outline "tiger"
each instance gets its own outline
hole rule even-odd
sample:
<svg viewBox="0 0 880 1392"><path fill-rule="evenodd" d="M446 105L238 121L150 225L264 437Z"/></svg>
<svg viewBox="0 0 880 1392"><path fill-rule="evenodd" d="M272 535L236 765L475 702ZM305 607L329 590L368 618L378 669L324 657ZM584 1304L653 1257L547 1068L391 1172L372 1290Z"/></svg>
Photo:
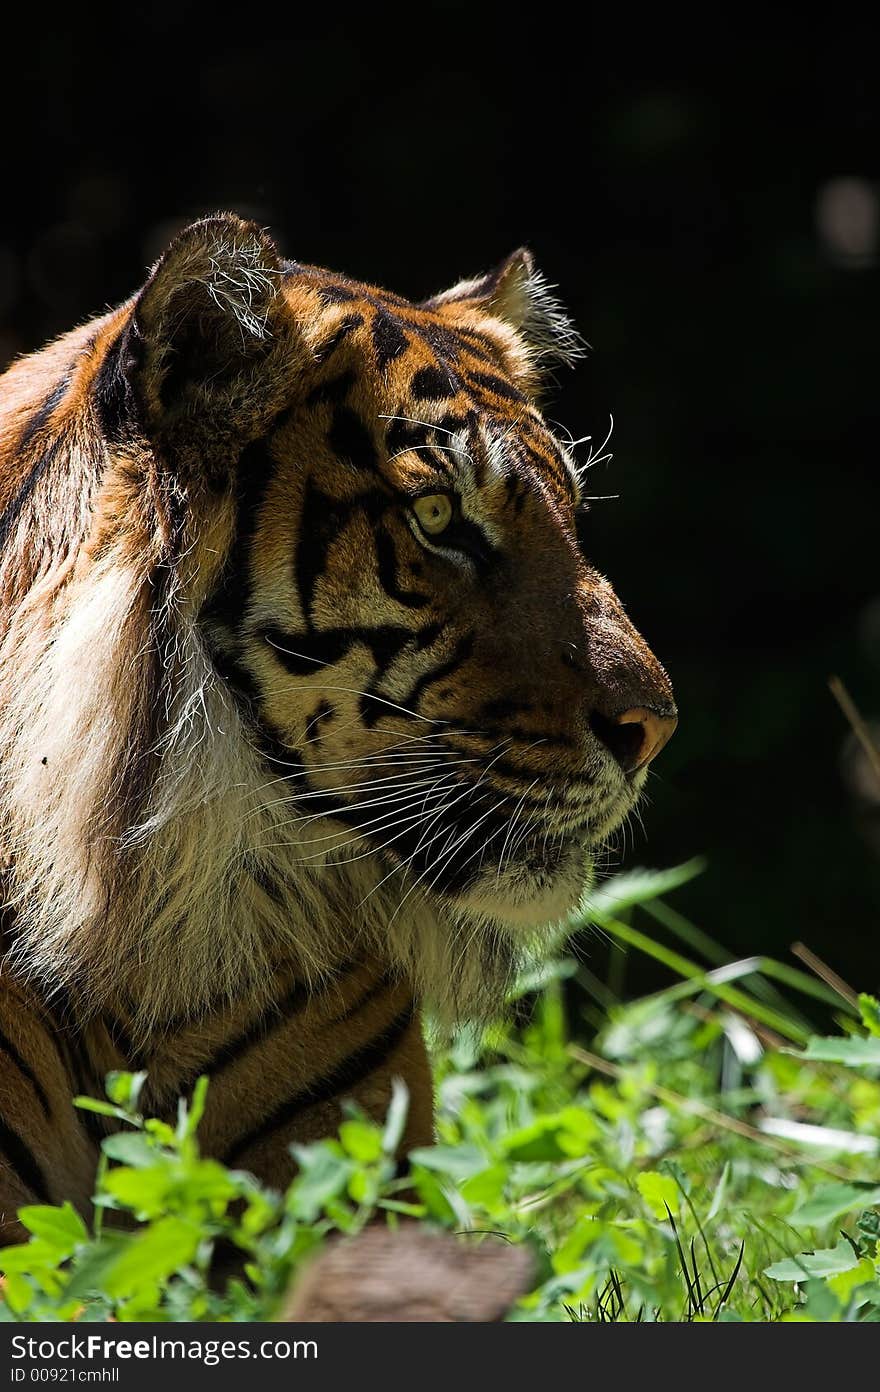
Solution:
<svg viewBox="0 0 880 1392"><path fill-rule="evenodd" d="M527 249L421 303L281 255L268 231L229 212L196 221L176 235L133 298L13 364L0 381L0 876L3 939L0 984L0 1211L4 1241L21 1240L20 1205L69 1201L88 1214L101 1142L114 1123L70 1104L73 1094L99 1095L109 1071L144 1072L143 1113L167 1117L203 1074L211 1079L199 1134L203 1152L282 1190L296 1171L291 1146L335 1134L347 1107L379 1120L399 1079L409 1098L399 1154L434 1140L434 1101L424 1022L479 1021L501 1010L519 971L571 920L589 889L598 851L637 806L650 766L678 720L669 678L584 550L584 470L541 410L554 369L579 357L583 341Z"/></svg>

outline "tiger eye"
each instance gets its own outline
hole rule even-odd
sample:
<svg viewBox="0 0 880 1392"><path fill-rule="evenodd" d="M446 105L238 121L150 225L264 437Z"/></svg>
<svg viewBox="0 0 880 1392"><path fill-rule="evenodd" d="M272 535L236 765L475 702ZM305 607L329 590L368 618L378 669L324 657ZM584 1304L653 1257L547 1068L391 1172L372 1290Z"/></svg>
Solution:
<svg viewBox="0 0 880 1392"><path fill-rule="evenodd" d="M430 536L437 536L447 528L452 520L454 511L451 499L445 494L423 495L412 502L412 509L423 531Z"/></svg>

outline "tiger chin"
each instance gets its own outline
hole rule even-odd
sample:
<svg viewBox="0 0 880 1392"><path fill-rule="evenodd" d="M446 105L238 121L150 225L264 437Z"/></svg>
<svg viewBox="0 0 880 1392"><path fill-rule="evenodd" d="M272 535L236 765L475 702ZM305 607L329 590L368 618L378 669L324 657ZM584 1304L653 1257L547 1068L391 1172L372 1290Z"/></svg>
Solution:
<svg viewBox="0 0 880 1392"><path fill-rule="evenodd" d="M4 955L0 983L3 1212L25 1201L68 1198L87 1208L104 1121L69 1107L72 1092L97 1092L110 1068L145 1068L144 1109L166 1115L202 1072L213 1077L200 1137L206 1151L281 1186L291 1175L290 1142L334 1132L346 1096L380 1116L396 1075L408 1083L411 1109L403 1147L432 1138L431 1082L420 1024L425 1004L448 1021L499 1011L512 973L581 901L596 851L636 806L650 764L673 732L677 716L668 677L585 552L590 530L580 465L540 412L547 372L579 356L580 339L526 251L421 303L282 256L263 229L223 214L182 230L129 301L16 363L0 380L0 871Z"/></svg>

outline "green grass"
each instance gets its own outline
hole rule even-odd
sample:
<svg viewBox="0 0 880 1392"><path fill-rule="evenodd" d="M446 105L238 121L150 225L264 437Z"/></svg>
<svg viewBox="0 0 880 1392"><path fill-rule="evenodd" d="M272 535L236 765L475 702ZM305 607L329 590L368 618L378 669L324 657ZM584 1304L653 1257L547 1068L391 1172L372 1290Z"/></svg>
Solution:
<svg viewBox="0 0 880 1392"><path fill-rule="evenodd" d="M265 1191L249 1176L200 1157L197 1136L205 1085L201 1083L173 1127L138 1115L139 1076L110 1076L107 1102L83 1102L119 1118L120 1133L105 1141L93 1224L89 1229L70 1207L22 1209L31 1243L0 1253L6 1277L0 1316L16 1319L271 1319L298 1268L332 1231L355 1232L377 1215L393 1225L407 1216L469 1234L463 1241L524 1241L534 1251L534 1287L511 1313L511 1319L550 1321L877 1320L880 1316L880 1008L867 996L858 1004L796 968L761 957L738 963L665 901L696 866L658 876L643 872L615 878L596 898L590 917L615 945L608 980L598 980L583 962L564 957L535 972L510 1024L459 1038L437 1051L438 1144L413 1153L411 1178L396 1180L393 1156L405 1114L406 1092L398 1090L383 1128L351 1112L336 1139L296 1150L300 1173L285 1196ZM668 969L669 987L636 1003L617 1000L630 953L647 954ZM208 1277L220 1243L239 1249L246 1272L223 1283ZM117 1212L127 1216L130 1232L113 1226Z"/></svg>

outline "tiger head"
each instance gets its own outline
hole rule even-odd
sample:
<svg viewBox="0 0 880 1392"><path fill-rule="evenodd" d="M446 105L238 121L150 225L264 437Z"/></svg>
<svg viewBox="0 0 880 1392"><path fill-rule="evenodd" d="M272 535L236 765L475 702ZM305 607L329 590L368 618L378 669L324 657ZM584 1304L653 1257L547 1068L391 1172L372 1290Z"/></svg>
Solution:
<svg viewBox="0 0 880 1392"><path fill-rule="evenodd" d="M269 237L252 225L224 215L192 225L170 246L137 298L107 323L90 391L114 469L116 494L102 502L86 548L94 564L119 541L120 519L150 491L162 550L154 575L177 574L177 597L258 762L262 837L241 844L241 854L270 898L278 896L277 876L311 880L356 873L398 923L419 912L460 942L513 943L570 914L583 896L596 850L636 807L651 762L671 735L677 719L668 677L579 543L585 506L578 466L541 414L539 395L548 364L576 356L580 342L525 251L516 253L493 272L418 304L326 271L280 259ZM231 727L223 706L211 717L212 737Z"/></svg>
<svg viewBox="0 0 880 1392"><path fill-rule="evenodd" d="M236 493L233 545L201 609L208 644L228 682L247 700L266 752L299 796L319 861L375 852L404 895L413 887L508 924L534 925L561 917L578 903L593 849L633 810L653 759L674 730L676 715L666 674L578 544L578 515L585 509L577 467L540 413L536 394L547 355L570 356L578 341L523 251L495 271L416 306L382 290L305 266L282 262L256 229L207 221L185 233L156 270L134 314L142 355L133 377L151 430L185 470L202 471L208 489Z"/></svg>

